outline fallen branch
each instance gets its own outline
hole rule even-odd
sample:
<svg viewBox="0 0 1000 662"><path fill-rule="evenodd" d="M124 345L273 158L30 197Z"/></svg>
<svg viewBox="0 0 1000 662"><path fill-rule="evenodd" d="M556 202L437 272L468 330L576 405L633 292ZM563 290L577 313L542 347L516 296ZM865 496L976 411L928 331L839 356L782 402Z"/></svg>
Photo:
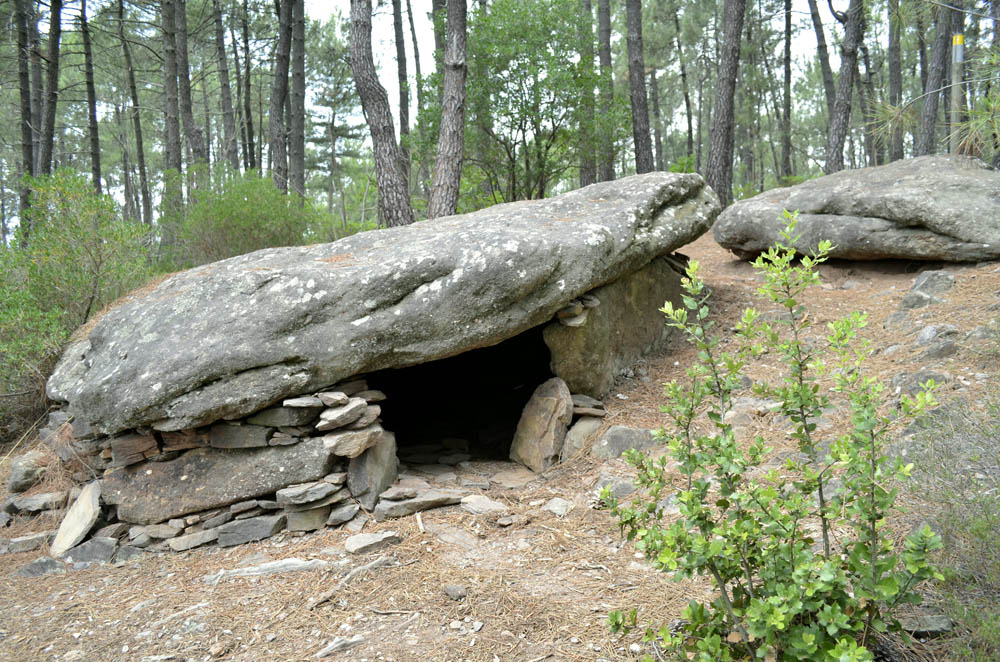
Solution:
<svg viewBox="0 0 1000 662"><path fill-rule="evenodd" d="M315 597L311 598L305 605L305 610L313 610L318 606L328 601L335 593L348 585L358 577L368 571L394 564L397 560L393 557L387 557L381 556L367 564L353 569L344 576L336 586Z"/></svg>

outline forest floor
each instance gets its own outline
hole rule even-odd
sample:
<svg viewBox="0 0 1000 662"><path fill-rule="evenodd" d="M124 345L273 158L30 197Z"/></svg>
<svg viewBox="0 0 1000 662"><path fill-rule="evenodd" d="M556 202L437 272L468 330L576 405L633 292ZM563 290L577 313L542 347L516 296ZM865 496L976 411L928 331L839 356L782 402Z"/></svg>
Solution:
<svg viewBox="0 0 1000 662"><path fill-rule="evenodd" d="M284 533L258 543L225 549L198 549L178 554L148 554L129 562L28 579L10 573L47 551L0 555L0 659L14 661L42 660L135 661L195 660L272 661L313 660L334 638L361 638L353 647L330 654L329 660L453 661L632 660L649 651L638 631L627 636L611 635L606 623L609 610L638 608L639 623L665 624L677 617L690 598L711 598L711 587L704 582L676 582L650 568L622 538L610 513L595 507L595 485L602 475L629 478L634 472L626 462L583 456L558 465L530 482L509 488L494 484L482 493L508 505L515 523L502 528L494 515L470 515L455 505L400 519L367 524L364 532L398 531L403 542L362 556L343 552L348 531L336 528L299 536ZM859 309L870 315L864 334L876 351L866 370L888 382L900 372L930 366L952 377L937 395L942 402L955 397L973 405L984 402L999 361L988 343L962 344L958 354L936 361L923 361L913 339L921 327L934 323L953 323L963 334L995 320L1000 282L997 263L945 266L958 280L941 303L910 312L912 324L885 330L882 323L896 310L918 271L943 265L891 261L864 263L833 261L820 267L824 282L805 298L820 335L829 321ZM619 381L606 399L606 426L660 427L664 382L682 378L695 352L679 340L667 351L646 357L635 368L633 377ZM701 262L703 276L714 293L710 305L719 330L727 334L746 306L770 307L754 295L761 281L748 263L737 260L707 235L680 251ZM205 581L210 573L289 558L326 560L326 569ZM775 453L795 448L785 426L771 413L753 418L747 431L763 434ZM891 523L902 533L935 516L927 502L908 489L904 494L905 511ZM393 558L396 563L372 569L336 590L326 603L309 610L308 600L338 586L344 574L381 556ZM4 538L58 526L58 519L16 520ZM904 659L942 659L947 646L939 641L909 648ZM745 373L752 379L773 378L778 366L766 355ZM575 504L564 518L540 507L554 496ZM447 584L464 586L467 596L456 602L442 589ZM841 431L845 416L834 416L829 435ZM886 357L882 351L895 344L903 348ZM496 463L482 472L505 469L504 463ZM928 602L935 603L935 589L927 589Z"/></svg>

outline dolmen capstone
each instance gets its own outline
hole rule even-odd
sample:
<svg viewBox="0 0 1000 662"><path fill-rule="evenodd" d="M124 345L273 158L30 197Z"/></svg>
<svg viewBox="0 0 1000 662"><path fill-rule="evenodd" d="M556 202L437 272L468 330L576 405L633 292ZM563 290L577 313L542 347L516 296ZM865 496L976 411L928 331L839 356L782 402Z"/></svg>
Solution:
<svg viewBox="0 0 1000 662"><path fill-rule="evenodd" d="M497 344L529 330L540 329L552 355L550 373L563 383L556 391L579 394L556 418L563 429L545 436L546 449L531 454L521 433L520 451L537 458L536 471L559 459L561 438L573 416L604 413L591 399L605 396L615 372L662 340L665 326L657 309L677 295L683 258L671 254L708 230L719 211L718 199L698 175L655 173L597 184L547 200L500 205L474 213L359 234L330 244L263 250L181 272L125 298L67 349L47 385L49 397L63 405L44 432L66 460L82 464L101 481L102 526L126 522L130 544L182 550L209 543L227 545L265 538L283 529L310 530L351 520L359 510L388 512L374 508L398 475L397 438L381 424L394 395L365 380L371 373L422 364Z"/></svg>
<svg viewBox="0 0 1000 662"><path fill-rule="evenodd" d="M731 205L720 215L712 230L716 241L743 259L752 259L778 241L786 222L782 217L783 210L800 212L797 230L802 235L794 248L808 254L823 239L833 242L832 257L858 260L899 259L968 262L1000 258L1000 172L975 158L956 155L939 155L905 159L883 166L846 170L785 188L777 188Z"/></svg>

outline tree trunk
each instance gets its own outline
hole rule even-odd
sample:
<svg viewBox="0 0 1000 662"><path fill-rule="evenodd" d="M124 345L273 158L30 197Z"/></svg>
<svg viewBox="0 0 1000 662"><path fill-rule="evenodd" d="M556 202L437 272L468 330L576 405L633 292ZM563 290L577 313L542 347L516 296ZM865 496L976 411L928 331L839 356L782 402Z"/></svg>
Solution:
<svg viewBox="0 0 1000 662"><path fill-rule="evenodd" d="M406 0L406 6L407 12L414 58L416 90L417 102L418 120L419 122L419 113L424 107L424 101L422 83L422 77L419 52L419 48L415 28L413 13L411 4L411 0Z"/></svg>
<svg viewBox="0 0 1000 662"><path fill-rule="evenodd" d="M605 109L612 109L614 102L614 97L612 73L610 0L598 0L598 52L600 67L600 99L601 107ZM602 118L598 130L599 139L597 171L598 181L609 181L615 179L614 166L615 157L613 128L607 118Z"/></svg>
<svg viewBox="0 0 1000 662"><path fill-rule="evenodd" d="M21 137L21 182L19 186L19 218L22 225L22 241L27 242L30 231L30 222L26 214L30 206L30 188L23 176L35 176L34 165L33 144L31 92L29 52L30 44L29 40L30 0L15 0L15 17L18 47L18 69Z"/></svg>
<svg viewBox="0 0 1000 662"><path fill-rule="evenodd" d="M58 98L62 0L50 0L49 33L47 51L45 101L42 123L39 167L38 172L43 175L51 174L52 170L53 150L56 114Z"/></svg>
<svg viewBox="0 0 1000 662"><path fill-rule="evenodd" d="M738 71L741 38L745 11L745 0L725 0L722 52L720 58L715 106L706 172L706 180L719 197L724 208L732 202L733 131L734 125L734 99L736 79Z"/></svg>
<svg viewBox="0 0 1000 662"><path fill-rule="evenodd" d="M834 112L830 119L827 144L827 157L824 172L828 174L843 170L843 149L849 126L855 73L857 69L858 52L864 31L864 13L863 0L851 0L844 25L845 33L841 45L841 64L834 105Z"/></svg>
<svg viewBox="0 0 1000 662"><path fill-rule="evenodd" d="M397 75L399 90L399 115L400 137L401 147L406 142L404 136L409 135L409 103L410 99L407 72L405 40L402 24L402 17L401 0L392 0L393 8L393 20L397 67ZM403 150L407 151L404 145Z"/></svg>
<svg viewBox="0 0 1000 662"><path fill-rule="evenodd" d="M950 37L951 10L942 4L937 10L935 37L931 55L926 87L921 110L920 125L914 147L914 156L930 155L936 151L935 131L938 119L938 104L947 66Z"/></svg>
<svg viewBox="0 0 1000 662"><path fill-rule="evenodd" d="M247 126L244 114L244 108L246 101L246 97L243 84L242 70L239 59L238 42L234 29L230 28L230 33L233 44L233 53L234 75L237 90L236 94L235 109L237 133L239 138L239 146L244 169L250 170L250 154L247 141Z"/></svg>
<svg viewBox="0 0 1000 662"><path fill-rule="evenodd" d="M580 116L578 147L580 164L579 185L582 187L597 182L597 168L594 135L595 107L593 83L594 79L594 56L593 11L591 0L580 0L579 29L579 51L581 63L581 73L584 83L581 87Z"/></svg>
<svg viewBox="0 0 1000 662"><path fill-rule="evenodd" d="M207 161L207 150L204 136L194 117L192 96L191 92L187 25L186 16L186 0L174 0L174 16L176 32L176 48L177 70L180 112L186 142L194 167L194 182L196 187L204 185L208 173L204 171Z"/></svg>
<svg viewBox="0 0 1000 662"><path fill-rule="evenodd" d="M212 0L215 23L216 50L219 69L221 106L223 121L223 152L234 174L239 172L239 154L236 135L236 128L228 68L228 61L225 44L225 36L219 0Z"/></svg>
<svg viewBox="0 0 1000 662"><path fill-rule="evenodd" d="M645 80L645 72L642 33L642 11L641 0L626 0L627 45L628 57L629 82L636 169L637 174L651 172L654 167L654 161L650 135L649 114Z"/></svg>
<svg viewBox="0 0 1000 662"><path fill-rule="evenodd" d="M84 51L85 77L88 111L88 132L89 136L92 179L95 191L99 196L102 192L101 179L100 144L96 108L96 94L94 80L93 62L90 33L86 15L86 0L81 0L80 9L80 24L81 34Z"/></svg>
<svg viewBox="0 0 1000 662"><path fill-rule="evenodd" d="M177 74L175 11L174 0L161 0L161 18L164 47L164 87L165 109L165 140L164 145L165 155L164 192L163 206L166 213L179 212L183 202L183 194L181 184L182 161ZM169 247L173 238L165 235L161 241Z"/></svg>
<svg viewBox="0 0 1000 662"><path fill-rule="evenodd" d="M27 18L29 31L30 49L30 88L31 118L30 127L32 132L33 152L33 164L32 171L37 174L40 169L42 119L44 106L43 71L41 51L41 40L38 28L38 13L32 0L27 0Z"/></svg>
<svg viewBox="0 0 1000 662"><path fill-rule="evenodd" d="M296 0L293 12L293 22L291 62L292 73L290 94L291 110L289 121L289 180L292 191L304 198L305 192L305 30L304 1Z"/></svg>
<svg viewBox="0 0 1000 662"><path fill-rule="evenodd" d="M444 74L444 90L438 148L433 177L433 182L428 203L428 218L451 215L456 213L459 194L464 146L465 104L465 84L467 72L466 53L467 12L465 0L448 0L446 48L443 56Z"/></svg>
<svg viewBox="0 0 1000 662"><path fill-rule="evenodd" d="M152 226L152 206L146 167L142 126L141 119L139 115L139 101L130 46L124 31L124 0L118 0L118 26L119 36L122 46L131 105L129 111L135 135L137 153L136 157L139 173L139 182L142 205L142 220L144 224Z"/></svg>
<svg viewBox="0 0 1000 662"><path fill-rule="evenodd" d="M654 157L656 170L661 171L665 170L663 150L663 142L661 122L661 112L659 100L659 92L658 81L655 69L650 71L650 94L652 101L653 131L654 135Z"/></svg>
<svg viewBox="0 0 1000 662"><path fill-rule="evenodd" d="M413 223L414 217L410 201L403 155L397 145L387 93L378 80L373 61L371 46L371 0L351 0L350 56L353 75L372 138L377 182L381 207L387 226L398 226Z"/></svg>
<svg viewBox="0 0 1000 662"><path fill-rule="evenodd" d="M257 169L262 167L255 148L255 140L252 107L252 92L251 61L249 43L248 0L244 0L241 17L242 37L245 70L244 75L244 113L246 125L246 133L247 149L249 157L248 164L248 169Z"/></svg>
<svg viewBox="0 0 1000 662"><path fill-rule="evenodd" d="M901 34L901 19L899 15L899 0L888 0L888 22L889 26L888 37L888 85L888 103L897 110L902 104L902 72L900 38ZM904 155L903 144L903 131L899 122L894 121L890 131L888 160L891 162L902 159Z"/></svg>
<svg viewBox="0 0 1000 662"><path fill-rule="evenodd" d="M271 176L276 186L284 192L288 189L288 171L284 112L288 93L293 4L303 0L276 0L279 12L278 40L275 53L275 62L269 110L269 163Z"/></svg>
<svg viewBox="0 0 1000 662"><path fill-rule="evenodd" d="M206 80L202 78L200 87L202 92L204 132L205 157L206 175L211 172L212 156L212 136L213 138L210 107Z"/></svg>
<svg viewBox="0 0 1000 662"><path fill-rule="evenodd" d="M784 72L783 105L781 116L781 130L782 134L780 176L786 180L792 175L791 156L792 149L791 126L791 90L792 68L791 50L792 28L792 0L785 0L784 5L785 18L784 33Z"/></svg>
<svg viewBox="0 0 1000 662"><path fill-rule="evenodd" d="M836 94L833 73L830 65L828 49L826 43L822 21L817 4L817 0L808 0L812 22L817 40L817 56L819 61L828 114L828 119L832 119L834 112L834 107Z"/></svg>
<svg viewBox="0 0 1000 662"><path fill-rule="evenodd" d="M431 16L433 23L435 49L434 58L436 70L439 74L443 74L443 61L445 46L446 16L446 4L447 0L431 0ZM441 76L441 80L438 85L438 98L439 104L443 102L443 76Z"/></svg>
<svg viewBox="0 0 1000 662"><path fill-rule="evenodd" d="M114 113L115 121L117 128L117 140L122 151L122 160L121 164L124 205L123 213L125 218L134 222L139 221L139 211L136 204L136 196L125 128L122 118L121 108L115 104Z"/></svg>
<svg viewBox="0 0 1000 662"><path fill-rule="evenodd" d="M687 129L686 156L692 156L694 153L694 139L692 107L689 89L687 71L681 41L681 28L679 16L679 9L675 8L673 15L675 30L675 38L677 50L677 59L679 63L684 100Z"/></svg>

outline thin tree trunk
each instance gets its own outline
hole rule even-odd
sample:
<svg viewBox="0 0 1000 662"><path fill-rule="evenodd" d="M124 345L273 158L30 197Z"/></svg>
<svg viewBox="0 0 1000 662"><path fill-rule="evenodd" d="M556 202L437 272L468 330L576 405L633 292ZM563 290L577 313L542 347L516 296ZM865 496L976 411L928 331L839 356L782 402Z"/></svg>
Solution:
<svg viewBox="0 0 1000 662"><path fill-rule="evenodd" d="M137 153L136 158L139 174L139 182L142 204L142 222L147 225L152 226L152 206L146 167L142 125L139 113L139 101L130 46L124 31L124 0L118 0L118 26L119 36L122 46L130 98L130 107L129 112L135 135Z"/></svg>
<svg viewBox="0 0 1000 662"><path fill-rule="evenodd" d="M398 85L399 89L399 115L400 141L405 153L405 136L409 135L409 104L410 100L406 60L405 41L402 23L402 17L401 0L392 0L394 36L396 51Z"/></svg>
<svg viewBox="0 0 1000 662"><path fill-rule="evenodd" d="M612 73L610 0L598 0L598 52L600 67L600 101L602 108L611 109L614 103L614 97ZM614 166L615 156L613 132L613 128L606 117L600 122L597 173L598 181L609 181L615 178Z"/></svg>
<svg viewBox="0 0 1000 662"><path fill-rule="evenodd" d="M30 88L31 116L30 127L32 132L33 150L33 172L38 173L40 168L42 119L44 106L43 71L41 49L41 40L37 24L39 16L32 0L28 0L27 17L29 29L30 51Z"/></svg>
<svg viewBox="0 0 1000 662"><path fill-rule="evenodd" d="M81 0L80 9L80 25L82 41L84 49L85 77L88 111L88 128L92 177L95 192L100 195L102 191L101 178L100 143L96 109L96 94L94 82L93 60L90 33L86 15L86 0Z"/></svg>
<svg viewBox="0 0 1000 662"><path fill-rule="evenodd" d="M939 91L943 86L947 66L951 16L949 7L941 5L937 7L936 29L926 86L921 111L920 125L914 147L914 156L931 155L936 149L935 135L938 118L938 103L940 96Z"/></svg>
<svg viewBox="0 0 1000 662"><path fill-rule="evenodd" d="M120 106L115 105L114 112L115 122L118 130L117 135L117 140L122 151L122 175L123 195L125 202L123 213L125 218L134 222L139 221L139 211L136 204L136 197L129 154L128 144Z"/></svg>
<svg viewBox="0 0 1000 662"><path fill-rule="evenodd" d="M443 74L443 61L445 46L446 18L447 9L446 0L431 0L432 11L431 15L433 22L434 37L435 49L434 58L436 70L439 74ZM438 97L439 105L443 100L443 76L440 76L441 80L438 84Z"/></svg>
<svg viewBox="0 0 1000 662"><path fill-rule="evenodd" d="M422 77L419 50L412 9L411 0L406 0L406 7L408 18L415 67L418 120L419 122L419 113L424 107L424 100L422 82Z"/></svg>
<svg viewBox="0 0 1000 662"><path fill-rule="evenodd" d="M47 51L45 100L42 124L39 166L38 172L43 175L51 174L52 168L56 113L58 100L62 0L50 0L49 33Z"/></svg>
<svg viewBox="0 0 1000 662"><path fill-rule="evenodd" d="M164 208L168 213L179 212L183 202L183 194L181 186L182 161L177 73L175 12L174 0L161 0L161 15L164 49L165 148L165 164L166 168L164 188ZM164 235L162 241L168 248L172 243L173 237Z"/></svg>
<svg viewBox="0 0 1000 662"><path fill-rule="evenodd" d="M251 61L249 43L248 0L244 0L241 17L242 25L242 39L244 55L244 98L245 104L244 113L246 125L246 139L249 158L248 163L248 169L257 169L261 167L260 159L255 150L255 140L252 107L252 92Z"/></svg>
<svg viewBox="0 0 1000 662"><path fill-rule="evenodd" d="M351 0L350 56L354 80L368 124L372 139L380 204L386 223L389 227L411 224L414 218L410 201L403 155L397 145L387 93L378 80L373 61L371 46L371 0Z"/></svg>
<svg viewBox="0 0 1000 662"><path fill-rule="evenodd" d="M219 0L212 0L215 25L216 49L219 69L220 83L220 92L223 122L223 153L234 173L239 173L239 154L236 134L236 130L228 67L228 61L225 44L225 36Z"/></svg>
<svg viewBox="0 0 1000 662"><path fill-rule="evenodd" d="M234 105L237 131L239 139L239 146L244 169L250 170L250 154L248 149L246 120L244 116L244 109L246 98L243 82L242 70L239 59L238 42L234 29L230 28L230 34L233 45L233 53L234 75L237 91Z"/></svg>
<svg viewBox="0 0 1000 662"><path fill-rule="evenodd" d="M722 51L719 66L717 91L706 173L706 180L719 197L723 207L728 206L733 200L732 187L734 109L734 99L736 79L738 71L741 38L745 11L745 0L725 0Z"/></svg>
<svg viewBox="0 0 1000 662"><path fill-rule="evenodd" d="M296 0L293 12L291 64L292 71L290 97L291 111L289 119L289 179L291 190L304 198L305 192L305 30L304 1Z"/></svg>
<svg viewBox="0 0 1000 662"><path fill-rule="evenodd" d="M889 81L888 102L892 107L898 109L902 102L902 66L900 41L901 33L901 19L899 15L899 0L888 0L888 22L889 26L888 37L888 77ZM891 162L902 159L904 155L903 144L903 130L899 121L893 121L890 134L888 160Z"/></svg>
<svg viewBox="0 0 1000 662"><path fill-rule="evenodd" d="M464 141L465 107L465 84L467 72L466 51L467 10L465 0L448 0L446 48L443 58L444 72L444 90L438 148L433 177L433 182L428 203L428 218L451 215L456 213L460 187Z"/></svg>
<svg viewBox="0 0 1000 662"><path fill-rule="evenodd" d="M594 68L593 10L591 0L580 0L579 31L579 52L581 60L581 73L584 83L581 89L579 138L578 145L580 164L579 186L583 187L597 182L597 168L594 135L595 131Z"/></svg>
<svg viewBox="0 0 1000 662"><path fill-rule="evenodd" d="M948 58L950 66L948 68L949 89L944 102L947 110L949 141L948 153L958 153L961 147L960 126L963 120L964 111L962 107L964 68L962 64L956 64L952 58ZM951 35L964 35L965 29L965 20L964 3L960 0L953 0L949 3L953 9L951 13ZM970 50L974 50L974 43L970 41ZM952 47L948 52L954 51L954 43L952 39Z"/></svg>
<svg viewBox="0 0 1000 662"><path fill-rule="evenodd" d="M275 63L269 110L269 163L271 176L276 186L284 192L288 189L288 171L284 112L288 93L293 4L303 0L277 0L279 15L278 40L275 53Z"/></svg>
<svg viewBox="0 0 1000 662"><path fill-rule="evenodd" d="M843 149L849 126L855 72L857 71L858 52L864 31L864 11L863 0L851 0L844 24L845 33L841 45L840 60L841 64L834 105L834 112L830 119L827 143L827 158L824 171L828 174L843 170Z"/></svg>
<svg viewBox="0 0 1000 662"><path fill-rule="evenodd" d="M828 120L832 120L834 113L834 107L836 95L833 73L830 64L828 49L824 33L822 21L817 4L817 0L808 0L812 22L817 40L817 55L821 70L821 74L828 113Z"/></svg>
<svg viewBox="0 0 1000 662"><path fill-rule="evenodd" d="M780 176L786 180L792 175L791 156L792 149L791 126L791 90L792 68L791 51L792 27L792 0L785 0L784 5L785 18L784 33L784 67L783 106L781 116L781 130L782 136L781 151Z"/></svg>
<svg viewBox="0 0 1000 662"><path fill-rule="evenodd" d="M327 210L332 216L334 209L334 194L336 190L335 182L337 175L337 169L336 148L337 138L335 130L335 115L332 115L328 123L327 128L328 133L327 138L330 152L329 165L328 195Z"/></svg>
<svg viewBox="0 0 1000 662"><path fill-rule="evenodd" d="M927 91L930 64L927 52L927 44L925 36L925 30L921 14L917 12L915 20L915 24L918 42L918 57L920 72L921 90L921 94L925 94Z"/></svg>
<svg viewBox="0 0 1000 662"><path fill-rule="evenodd" d="M175 10L174 15L176 33L175 37L180 114L187 147L190 154L194 172L193 180L196 187L204 185L208 173L204 171L207 164L207 150L204 136L194 117L190 78L186 0L173 0Z"/></svg>
<svg viewBox="0 0 1000 662"><path fill-rule="evenodd" d="M686 156L692 156L694 153L694 133L692 124L693 120L692 107L689 89L687 71L681 40L681 28L679 16L679 9L675 8L673 14L675 29L675 38L677 50L677 58L680 68L683 95L684 97L687 128Z"/></svg>
<svg viewBox="0 0 1000 662"><path fill-rule="evenodd" d="M29 43L29 32L30 0L15 0L15 17L18 47L18 69L21 137L21 182L19 186L19 217L22 228L22 242L27 242L30 231L30 220L26 213L30 207L31 190L24 176L34 176L35 172L34 168L32 118Z"/></svg>
<svg viewBox="0 0 1000 662"><path fill-rule="evenodd" d="M630 95L632 115L632 122L636 169L637 174L651 172L654 168L654 160L650 134L648 101L645 84L645 72L642 33L642 11L641 0L626 0L627 45Z"/></svg>
<svg viewBox="0 0 1000 662"><path fill-rule="evenodd" d="M650 94L652 101L653 131L654 135L654 148L655 166L656 170L661 171L665 170L663 147L661 119L661 113L659 99L659 92L658 81L655 69L650 71Z"/></svg>
<svg viewBox="0 0 1000 662"><path fill-rule="evenodd" d="M205 155L206 175L211 172L212 156L212 130L211 115L206 80L203 78L200 85L203 97L204 125L204 135Z"/></svg>

